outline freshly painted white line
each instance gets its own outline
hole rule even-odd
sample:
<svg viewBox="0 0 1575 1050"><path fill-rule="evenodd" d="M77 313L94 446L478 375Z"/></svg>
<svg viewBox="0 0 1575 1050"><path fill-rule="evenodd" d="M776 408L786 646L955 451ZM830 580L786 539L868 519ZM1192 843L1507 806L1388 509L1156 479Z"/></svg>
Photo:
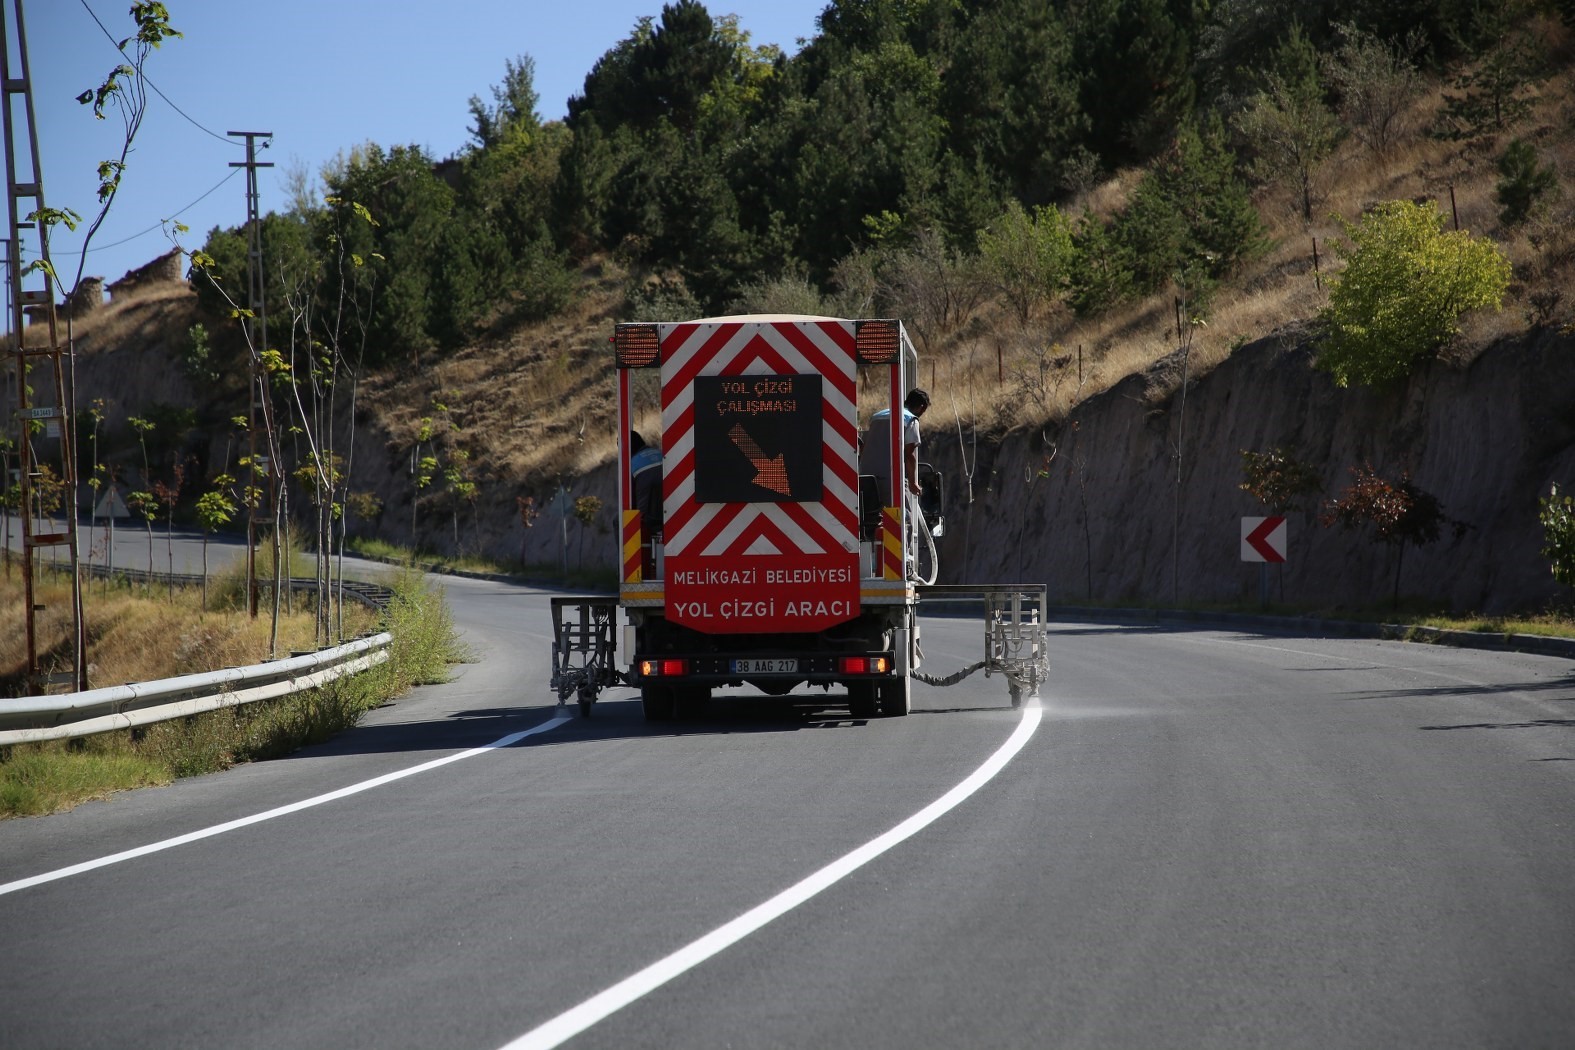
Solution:
<svg viewBox="0 0 1575 1050"><path fill-rule="evenodd" d="M391 773L267 811L100 858L0 885L0 896L190 843L334 801L510 745L528 737L549 731L569 721L568 716L558 716L533 728L508 735L491 743Z"/></svg>
<svg viewBox="0 0 1575 1050"><path fill-rule="evenodd" d="M839 858L774 897L508 1043L502 1050L550 1050L717 954L811 898L937 820L985 785L1023 748L1041 722L1042 708L1037 698L1030 698L1024 705L1020 723L1003 745L969 776L932 803L883 834Z"/></svg>

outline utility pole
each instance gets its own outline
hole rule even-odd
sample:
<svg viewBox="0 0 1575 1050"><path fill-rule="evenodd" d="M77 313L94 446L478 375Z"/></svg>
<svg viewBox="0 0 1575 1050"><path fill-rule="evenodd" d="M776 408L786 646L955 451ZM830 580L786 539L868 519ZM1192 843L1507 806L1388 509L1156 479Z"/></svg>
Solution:
<svg viewBox="0 0 1575 1050"><path fill-rule="evenodd" d="M228 131L228 136L245 138L246 158L245 162L231 162L229 166L246 168L246 186L248 242L247 267L248 280L247 313L242 319L251 358L250 401L248 418L249 470L246 566L249 615L254 618L258 615L258 587L256 557L258 504L266 488L269 507L273 506L273 477L278 468L271 455L264 456L259 470L258 432L259 422L267 435L273 435L273 422L268 378L260 357L266 349L265 273L263 269L257 169L275 165L257 161L257 139L271 139L272 132ZM273 449L270 439L265 447Z"/></svg>
<svg viewBox="0 0 1575 1050"><path fill-rule="evenodd" d="M49 214L45 206L21 0L9 0L0 14L0 73L7 186L7 268L11 337L15 368L14 412L5 424L14 436L18 457L19 516L21 528L28 679L33 688L43 693L52 685L68 685L77 692L87 690L84 621L77 532L77 483L69 393L59 338L55 296L57 283L48 252ZM37 550L64 547L68 550L72 610L71 671L45 675L39 663L36 616L43 608L36 596ZM42 318L43 338L27 339L27 323L34 315ZM64 528L53 526L53 499L63 502ZM35 262L24 265L24 241ZM24 288L30 276L42 287ZM58 479L58 494L50 480L50 473ZM58 440L51 458L47 445Z"/></svg>

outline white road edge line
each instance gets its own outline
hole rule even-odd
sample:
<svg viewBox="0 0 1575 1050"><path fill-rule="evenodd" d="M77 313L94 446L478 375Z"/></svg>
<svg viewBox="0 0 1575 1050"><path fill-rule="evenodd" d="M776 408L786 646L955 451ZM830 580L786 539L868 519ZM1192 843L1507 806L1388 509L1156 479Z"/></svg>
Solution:
<svg viewBox="0 0 1575 1050"><path fill-rule="evenodd" d="M921 830L967 799L995 776L1026 745L1042 719L1042 708L1038 698L1029 698L1015 732L980 767L944 795L888 831L829 864L765 902L508 1043L500 1050L550 1050L712 957L826 889Z"/></svg>
<svg viewBox="0 0 1575 1050"><path fill-rule="evenodd" d="M488 744L414 766L257 814L96 859L0 885L0 896L201 840L347 797L456 762L509 746L523 739L549 731L571 720L568 716L557 716L533 728L508 735Z"/></svg>

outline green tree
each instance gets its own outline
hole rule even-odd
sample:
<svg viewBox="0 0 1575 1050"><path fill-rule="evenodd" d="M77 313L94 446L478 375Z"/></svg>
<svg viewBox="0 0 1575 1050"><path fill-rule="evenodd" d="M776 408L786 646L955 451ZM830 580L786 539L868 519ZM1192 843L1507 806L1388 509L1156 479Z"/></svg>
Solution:
<svg viewBox="0 0 1575 1050"><path fill-rule="evenodd" d="M1458 332L1459 317L1471 309L1499 308L1511 277L1511 264L1496 244L1461 231L1445 232L1443 217L1433 202L1390 201L1377 206L1359 225L1342 222L1350 245L1337 245L1336 252L1346 263L1344 270L1330 278L1329 304L1320 315L1328 330L1317 365L1332 373L1337 385L1380 385L1403 379L1422 360L1448 343Z"/></svg>
<svg viewBox="0 0 1575 1050"><path fill-rule="evenodd" d="M151 577L153 571L153 538L152 525L158 514L158 505L153 489L148 446L149 435L155 431L155 424L150 420L134 416L127 419L128 424L137 435L142 457L142 472L139 479L142 485L127 496L128 508L137 512L142 516L147 531L148 547L148 571Z"/></svg>
<svg viewBox="0 0 1575 1050"><path fill-rule="evenodd" d="M902 217L914 206L929 201L936 186L944 125L934 109L940 82L935 70L906 43L890 43L873 55L864 54L837 69L821 84L807 105L797 110L790 128L791 138L782 145L787 172L781 211L799 235L794 253L809 263L812 273L824 274L835 262L869 236L865 218L889 213ZM923 223L915 214L909 233Z"/></svg>
<svg viewBox="0 0 1575 1050"><path fill-rule="evenodd" d="M135 140L146 112L149 84L143 72L147 58L167 40L184 37L181 32L173 28L166 5L155 0L135 0L128 10L136 27L134 34L115 43L125 60L115 67L97 88L84 91L75 98L82 105L91 105L96 120L106 120L106 110L116 110L121 117L124 133L119 157L101 161L98 166L99 184L97 194L100 207L84 235L77 273L69 289L72 294L79 284L86 261L87 246L107 216L120 187ZM36 217L47 226L59 218L68 217L73 222L79 217L68 209Z"/></svg>
<svg viewBox="0 0 1575 1050"><path fill-rule="evenodd" d="M1017 311L1021 320L1027 322L1034 308L1062 296L1069 285L1074 251L1071 225L1054 205L1038 206L1030 214L1013 198L996 221L978 234L979 255L987 278Z"/></svg>
<svg viewBox="0 0 1575 1050"><path fill-rule="evenodd" d="M587 495L575 499L573 512L575 517L582 525L579 535L577 560L583 568L583 546L586 532L594 525L603 505L603 501L595 495Z"/></svg>
<svg viewBox="0 0 1575 1050"><path fill-rule="evenodd" d="M1210 5L1188 0L1087 0L1063 5L1074 39L1073 68L1081 72L1080 101L1088 120L1087 146L1111 168L1143 161L1165 147L1177 127L1191 122L1198 94L1194 70L1196 43Z"/></svg>
<svg viewBox="0 0 1575 1050"><path fill-rule="evenodd" d="M1215 117L1197 124L1182 127L1170 148L1140 182L1129 205L1112 226L1111 237L1122 250L1136 293L1147 294L1156 290L1173 278L1191 289L1197 307L1203 297L1197 294L1263 246L1263 228L1245 185L1236 174L1234 155L1226 145L1223 124Z"/></svg>
<svg viewBox="0 0 1575 1050"><path fill-rule="evenodd" d="M1085 212L1079 218L1072 231L1074 254L1071 261L1069 302L1079 316L1093 316L1108 310L1130 294L1134 280L1131 264L1123 247L1110 233L1103 221L1091 212Z"/></svg>
<svg viewBox="0 0 1575 1050"><path fill-rule="evenodd" d="M1363 31L1351 22L1337 25L1339 44L1334 52L1325 56L1323 68L1326 79L1337 94L1339 114L1346 128L1377 157L1387 156L1398 133L1405 108L1421 89L1421 76L1414 60L1424 43L1420 30L1410 30L1403 41L1386 41Z"/></svg>
<svg viewBox="0 0 1575 1050"><path fill-rule="evenodd" d="M469 465L470 452L463 448L455 448L448 454L448 461L443 468L443 478L450 502L454 549L456 556L462 553L459 535L459 512L462 505L469 504L474 512L480 490Z"/></svg>
<svg viewBox="0 0 1575 1050"><path fill-rule="evenodd" d="M1558 487L1553 484L1547 497L1539 499L1539 521L1544 531L1544 545L1541 550L1542 555L1549 559L1552 575L1556 581L1566 586L1575 587L1575 497L1560 494Z"/></svg>
<svg viewBox="0 0 1575 1050"><path fill-rule="evenodd" d="M1292 177L1299 187L1303 220L1310 223L1313 215L1314 172L1336 143L1339 126L1334 115L1324 103L1317 51L1298 25L1293 24L1290 34L1274 54L1272 67L1262 72L1262 87L1249 101L1247 106L1235 119L1235 124L1255 153L1252 170L1266 182Z"/></svg>
<svg viewBox="0 0 1575 1050"><path fill-rule="evenodd" d="M478 253L481 246L462 243L472 230L456 216L455 191L435 174L433 162L419 146L397 146L387 151L373 143L355 150L324 178L336 209L362 208L376 219L376 225L343 221L317 235L324 250L329 232L342 239L345 250L361 259L379 291L368 322L368 364L375 366L403 356L419 364L422 353L458 337L475 306L471 300L449 305L440 297L444 292L481 283ZM330 274L329 295L337 295L338 275Z"/></svg>
<svg viewBox="0 0 1575 1050"><path fill-rule="evenodd" d="M238 509L238 505L232 493L236 479L229 474L221 473L212 480L213 488L198 498L195 507L197 519L202 531L202 588L201 593L202 609L207 610L208 558L208 542L211 534L232 521Z"/></svg>
<svg viewBox="0 0 1575 1050"><path fill-rule="evenodd" d="M1507 226L1518 225L1526 220L1539 200L1557 189L1558 184L1557 173L1551 166L1544 167L1539 162L1535 148L1523 139L1515 138L1507 146L1496 165L1500 176L1494 193L1500 206L1500 221Z"/></svg>
<svg viewBox="0 0 1575 1050"><path fill-rule="evenodd" d="M534 60L526 56L507 62L504 83L492 88L493 104L489 106L472 97L475 145L461 157L458 172L455 219L457 224L439 261L438 283L453 300L438 316L438 341L461 339L493 311L503 311L514 320L539 320L562 308L572 295L573 280L555 240L553 195L573 134L560 122L542 125L535 111Z"/></svg>
<svg viewBox="0 0 1575 1050"><path fill-rule="evenodd" d="M647 131L664 119L686 136L694 130L700 118L701 103L715 81L731 69L735 50L702 4L692 0L663 5L660 22L648 16L640 19L630 36L602 56L585 79L584 93L569 100L569 125L577 131L589 119L606 131L621 125Z"/></svg>
<svg viewBox="0 0 1575 1050"><path fill-rule="evenodd" d="M978 157L1016 197L1032 203L1046 202L1056 195L1064 179L1063 163L1087 132L1088 122L1079 99L1080 78L1074 63L1072 36L1053 6L1038 0L998 0L971 11L947 66L940 103L947 123L947 147L960 158Z"/></svg>
<svg viewBox="0 0 1575 1050"><path fill-rule="evenodd" d="M182 349L180 361L182 370L193 383L205 386L211 385L218 381L222 374L213 362L213 348L207 328L200 322L188 328L188 341Z"/></svg>
<svg viewBox="0 0 1575 1050"><path fill-rule="evenodd" d="M1143 296L1156 291L1180 269L1186 256L1196 249L1185 219L1176 202L1166 191L1159 176L1152 172L1140 180L1124 210L1118 215L1111 229L1111 235L1120 247L1122 256L1131 275L1134 291Z"/></svg>
<svg viewBox="0 0 1575 1050"><path fill-rule="evenodd" d="M1300 510L1302 498L1318 492L1322 483L1318 472L1309 464L1296 458L1287 448L1276 446L1264 452L1241 450L1244 481L1239 486L1266 507L1279 514Z"/></svg>
<svg viewBox="0 0 1575 1050"><path fill-rule="evenodd" d="M504 82L491 88L492 101L490 105L477 96L470 96L469 107L473 121L470 133L476 147L484 149L498 145L505 137L519 129L528 134L541 128L537 110L539 95L534 86L535 62L528 54L506 60Z"/></svg>
<svg viewBox="0 0 1575 1050"><path fill-rule="evenodd" d="M1467 137L1488 129L1503 130L1523 119L1531 111L1533 87L1546 78L1546 63L1535 38L1530 17L1535 0L1511 0L1499 3L1480 3L1473 6L1465 31L1460 34L1463 48L1475 59L1453 82L1458 95L1445 94L1444 133L1452 137Z"/></svg>

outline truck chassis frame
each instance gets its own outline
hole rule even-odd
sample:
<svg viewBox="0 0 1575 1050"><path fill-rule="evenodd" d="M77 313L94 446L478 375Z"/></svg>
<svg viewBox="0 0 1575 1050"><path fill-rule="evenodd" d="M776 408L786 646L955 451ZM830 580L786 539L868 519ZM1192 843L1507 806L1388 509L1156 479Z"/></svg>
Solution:
<svg viewBox="0 0 1575 1050"><path fill-rule="evenodd" d="M907 617L913 633L910 649L901 630L892 651L893 665L890 673L847 675L812 662L825 657L808 656L801 670L782 679L789 689L801 683L825 687L838 683L847 686L849 711L857 718L881 714L907 714L908 679L936 686L953 685L979 670L1005 678L1012 707L1019 707L1025 696L1035 696L1048 675L1046 587L1033 585L934 585L919 588L920 602L893 608L904 613L917 611L929 598L943 611L959 605L983 605L983 659L943 677L921 672L922 652L918 644L918 617ZM670 718L698 695L708 695L712 686L746 682L762 688L760 676L727 670L722 666L729 658L762 656L771 650L747 643L737 648L720 647L701 652L682 646L684 658L697 661L702 672L682 681L642 680L635 666L627 673L617 669L615 623L619 599L611 595L576 595L551 598L554 637L552 683L562 708L572 696L586 717L603 688L624 685L640 688L649 714ZM638 632L632 623L626 631L626 647L634 649ZM630 618L644 623L649 611L630 608ZM762 691L780 696L767 678ZM658 654L630 652L630 660ZM678 652L671 642L663 647Z"/></svg>

